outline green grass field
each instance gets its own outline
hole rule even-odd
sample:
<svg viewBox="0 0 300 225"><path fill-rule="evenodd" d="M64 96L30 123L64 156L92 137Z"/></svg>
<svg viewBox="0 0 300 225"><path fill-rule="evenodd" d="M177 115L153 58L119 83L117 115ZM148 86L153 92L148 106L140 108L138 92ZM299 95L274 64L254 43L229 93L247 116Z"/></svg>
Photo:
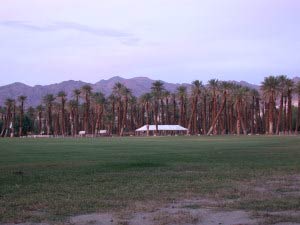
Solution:
<svg viewBox="0 0 300 225"><path fill-rule="evenodd" d="M221 137L174 137L128 138L68 139L0 139L0 222L40 221L44 220L53 221L64 220L67 216L88 213L123 209L132 207L132 203L149 201L160 202L166 202L174 200L199 196L221 199L230 199L234 202L223 207L235 208L258 211L263 210L275 211L280 210L300 210L300 195L284 194L289 187L293 187L294 177L300 175L300 137L267 137L263 136L231 137L219 136ZM269 188L264 184L275 179L280 180L283 185L279 187L271 186L278 195L268 195L260 196L258 192L253 192L255 187Z"/></svg>

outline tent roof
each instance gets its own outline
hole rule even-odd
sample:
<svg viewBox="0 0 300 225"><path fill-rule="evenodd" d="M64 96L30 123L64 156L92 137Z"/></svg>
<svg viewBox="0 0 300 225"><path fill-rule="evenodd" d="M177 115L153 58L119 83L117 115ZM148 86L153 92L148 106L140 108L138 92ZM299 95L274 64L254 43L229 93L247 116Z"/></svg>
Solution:
<svg viewBox="0 0 300 225"><path fill-rule="evenodd" d="M179 125L158 125L158 131L186 131L189 130ZM140 128L136 129L136 131L147 131L147 125L145 125ZM154 125L149 125L149 131L154 131L156 130L156 126Z"/></svg>

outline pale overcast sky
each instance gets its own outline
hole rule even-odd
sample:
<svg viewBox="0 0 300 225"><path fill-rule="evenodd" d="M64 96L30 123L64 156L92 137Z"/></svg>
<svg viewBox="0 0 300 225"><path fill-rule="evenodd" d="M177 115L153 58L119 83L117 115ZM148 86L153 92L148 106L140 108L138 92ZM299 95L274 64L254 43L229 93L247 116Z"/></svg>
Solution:
<svg viewBox="0 0 300 225"><path fill-rule="evenodd" d="M114 76L130 77L141 76L173 82L190 82L198 78L205 82L212 78L227 80L245 80L252 83L260 83L264 76L271 75L285 74L291 77L300 76L300 0L294 0L107 0L1 0L0 15L0 85L16 82L23 82L30 85L47 84L73 79L94 82Z"/></svg>

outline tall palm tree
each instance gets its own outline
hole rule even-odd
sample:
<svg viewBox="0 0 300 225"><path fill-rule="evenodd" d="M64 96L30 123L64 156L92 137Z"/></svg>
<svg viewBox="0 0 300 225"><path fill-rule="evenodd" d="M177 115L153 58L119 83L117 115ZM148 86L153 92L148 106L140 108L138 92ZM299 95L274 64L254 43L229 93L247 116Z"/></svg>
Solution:
<svg viewBox="0 0 300 225"><path fill-rule="evenodd" d="M172 99L172 124L178 124L177 108L177 104L176 93L172 93L171 95Z"/></svg>
<svg viewBox="0 0 300 225"><path fill-rule="evenodd" d="M72 102L77 104L75 105L74 106L75 108L74 115L75 113L74 118L74 135L77 134L78 134L79 130L79 99L81 92L81 90L79 89L74 89L73 92L73 94L75 98L75 102Z"/></svg>
<svg viewBox="0 0 300 225"><path fill-rule="evenodd" d="M141 100L145 108L146 114L146 118L147 132L147 136L149 136L149 121L150 117L149 112L150 114L150 109L149 111L150 104L152 97L151 93L146 93L141 96Z"/></svg>
<svg viewBox="0 0 300 225"><path fill-rule="evenodd" d="M96 116L95 129L94 133L97 134L100 129L101 129L104 110L105 98L104 94L101 92L97 92L92 95L93 102L95 106L96 112Z"/></svg>
<svg viewBox="0 0 300 225"><path fill-rule="evenodd" d="M77 101L75 100L69 100L67 104L68 110L69 110L70 118L70 124L71 130L70 128L71 134L71 136L75 136L77 134L75 126L76 116L76 110L78 106Z"/></svg>
<svg viewBox="0 0 300 225"><path fill-rule="evenodd" d="M84 122L84 129L86 133L89 133L90 129L90 98L92 90L92 87L89 85L85 85L81 87L82 92L84 95L85 101L85 105Z"/></svg>
<svg viewBox="0 0 300 225"><path fill-rule="evenodd" d="M43 109L44 109L42 105L38 105L36 108L37 113L38 127L38 132L40 135L43 134L43 118L42 113L43 115Z"/></svg>
<svg viewBox="0 0 300 225"><path fill-rule="evenodd" d="M124 132L125 127L126 129L127 123L127 119L128 103L129 99L131 95L132 94L130 89L124 86L123 86L122 90L122 94L124 101L123 113L122 118L122 123L121 127L120 136L123 136Z"/></svg>
<svg viewBox="0 0 300 225"><path fill-rule="evenodd" d="M112 95L109 95L108 100L111 106L110 107L110 130L112 134L115 134L115 110L116 96L114 94L110 94Z"/></svg>
<svg viewBox="0 0 300 225"><path fill-rule="evenodd" d="M10 130L12 134L13 130L12 129L14 125L12 119L13 115L13 109L15 102L15 100L10 98L8 98L5 100L6 112L6 117L4 123L3 129L1 133L1 137L9 136L10 132Z"/></svg>
<svg viewBox="0 0 300 225"><path fill-rule="evenodd" d="M19 136L22 136L23 134L23 127L24 111L24 102L26 101L27 97L27 96L22 95L18 97L18 101L20 102L20 111L19 126Z"/></svg>
<svg viewBox="0 0 300 225"><path fill-rule="evenodd" d="M65 109L66 97L66 93L64 91L60 91L57 95L58 99L59 97L61 101L61 133L64 137L66 135L66 131L65 118Z"/></svg>
<svg viewBox="0 0 300 225"><path fill-rule="evenodd" d="M118 82L114 84L113 89L113 93L116 99L117 105L117 131L119 135L121 132L122 124L123 118L122 120L123 113L122 115L123 110L122 99L122 94L124 87L124 85L122 83Z"/></svg>
<svg viewBox="0 0 300 225"><path fill-rule="evenodd" d="M207 100L208 92L206 87L203 87L202 94L201 96L203 100L202 109L202 126L201 124L202 130L201 128L202 132L200 133L205 134L207 133Z"/></svg>
<svg viewBox="0 0 300 225"><path fill-rule="evenodd" d="M60 108L61 108L59 103L57 102L53 102L52 108L53 110L52 109L53 130L53 134L56 136L58 136L60 132L61 128L60 121L60 115L59 117L60 112Z"/></svg>
<svg viewBox="0 0 300 225"><path fill-rule="evenodd" d="M35 127L36 123L37 113L36 109L33 106L28 107L26 114L25 112L24 114L24 118L26 122L26 125L24 122L23 129L23 133L29 133L27 132L34 134L36 131Z"/></svg>
<svg viewBox="0 0 300 225"><path fill-rule="evenodd" d="M273 134L274 130L274 117L275 99L278 92L279 82L278 78L274 76L268 76L270 77L265 77L264 82L263 80L261 88L264 94L268 101L268 118L269 128L268 132L269 134Z"/></svg>
<svg viewBox="0 0 300 225"><path fill-rule="evenodd" d="M292 79L287 79L286 83L287 93L288 102L287 117L287 126L289 134L293 133L292 132L292 96L294 89L294 83Z"/></svg>
<svg viewBox="0 0 300 225"><path fill-rule="evenodd" d="M232 86L229 82L220 82L222 83L218 83L218 85L223 91L223 97L222 104L219 110L212 121L211 127L210 128L207 134L208 135L210 135L213 131L214 128L215 130L216 124L220 116L226 105L226 101L228 89ZM212 80L211 83L213 82ZM213 95L214 97L214 94Z"/></svg>
<svg viewBox="0 0 300 225"><path fill-rule="evenodd" d="M257 102L259 102L259 92L255 89L251 89L249 93L251 98L251 126L250 124L251 130L251 134L258 133L259 122L260 120L259 103L257 105Z"/></svg>
<svg viewBox="0 0 300 225"><path fill-rule="evenodd" d="M298 81L295 87L295 92L297 93L298 101L298 108L297 115L296 124L295 133L298 133L300 124L300 81Z"/></svg>
<svg viewBox="0 0 300 225"><path fill-rule="evenodd" d="M243 87L239 85L235 85L234 91L235 101L235 106L237 114L236 123L236 131L237 135L240 135L241 127L245 136L247 133L244 117L243 111L244 111L247 94L248 91L249 93L249 89L245 87Z"/></svg>
<svg viewBox="0 0 300 225"><path fill-rule="evenodd" d="M203 87L202 82L198 81L200 80L196 80L192 82L192 109L191 114L189 119L188 128L188 132L193 134L197 133L197 112L198 100L201 93L201 88ZM192 132L191 133L192 125L193 123L194 125L194 127Z"/></svg>
<svg viewBox="0 0 300 225"><path fill-rule="evenodd" d="M208 81L208 88L211 94L212 98L212 102L211 117L211 121L213 122L215 120L217 112L217 93L219 86L219 81L216 79L212 79ZM216 124L213 128L213 133L216 134L217 134Z"/></svg>
<svg viewBox="0 0 300 225"><path fill-rule="evenodd" d="M52 94L47 94L47 95L43 97L43 100L46 106L47 110L47 135L53 134L52 116L52 111L53 103L55 99L54 95Z"/></svg>
<svg viewBox="0 0 300 225"><path fill-rule="evenodd" d="M286 91L286 84L288 79L287 76L283 75L281 75L277 77L278 81L278 91L280 94L280 103L278 115L277 120L276 132L274 133L278 135L280 130L280 126L282 125L282 121L283 105L284 95Z"/></svg>
<svg viewBox="0 0 300 225"><path fill-rule="evenodd" d="M130 108L129 111L130 116L129 117L130 122L128 128L129 126L129 130L134 131L136 128L138 124L139 119L138 116L138 111L137 113L139 106L138 98L131 94L128 103Z"/></svg>
<svg viewBox="0 0 300 225"><path fill-rule="evenodd" d="M164 85L163 82L159 81L154 81L156 82L152 83L152 87L151 87L153 99L154 101L154 122L156 127L155 134L156 136L158 133L158 125L159 107L159 101L162 97L164 89Z"/></svg>
<svg viewBox="0 0 300 225"><path fill-rule="evenodd" d="M177 93L180 103L180 118L179 123L180 125L185 127L185 122L186 118L185 111L185 101L187 94L187 90L186 86L185 86L182 85L177 88Z"/></svg>
<svg viewBox="0 0 300 225"><path fill-rule="evenodd" d="M170 112L169 107L169 101L171 94L169 91L165 90L163 93L163 97L165 100L165 120L166 124L171 124Z"/></svg>

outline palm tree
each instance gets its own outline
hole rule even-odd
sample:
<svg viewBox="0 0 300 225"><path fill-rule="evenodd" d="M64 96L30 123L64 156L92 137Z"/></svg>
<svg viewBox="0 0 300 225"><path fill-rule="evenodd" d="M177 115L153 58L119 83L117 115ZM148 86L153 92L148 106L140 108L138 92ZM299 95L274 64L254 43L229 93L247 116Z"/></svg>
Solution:
<svg viewBox="0 0 300 225"><path fill-rule="evenodd" d="M149 116L150 118L149 113L149 108L152 97L151 93L146 93L141 96L141 100L145 108L146 114L146 118L147 132L147 136L149 136Z"/></svg>
<svg viewBox="0 0 300 225"><path fill-rule="evenodd" d="M197 112L198 100L201 93L201 88L203 87L202 82L198 81L200 80L196 80L192 82L192 109L191 114L189 120L188 127L188 131L189 133L193 133L197 132ZM192 126L192 122L194 125L193 132L191 132Z"/></svg>
<svg viewBox="0 0 300 225"><path fill-rule="evenodd" d="M185 122L186 118L185 111L185 101L187 94L187 90L186 86L185 86L182 85L177 88L177 93L180 103L180 118L179 123L180 125L185 127Z"/></svg>
<svg viewBox="0 0 300 225"><path fill-rule="evenodd" d="M292 132L292 94L294 90L294 84L293 80L289 79L288 78L286 82L287 94L288 101L287 118L287 128L290 135Z"/></svg>
<svg viewBox="0 0 300 225"><path fill-rule="evenodd" d="M208 81L208 88L211 93L212 98L212 102L211 117L211 121L213 122L215 120L217 112L217 91L219 87L219 81L216 79L212 79ZM216 134L217 134L217 130L215 125L213 128L213 133Z"/></svg>
<svg viewBox="0 0 300 225"><path fill-rule="evenodd" d="M206 134L207 128L207 100L208 92L206 88L204 87L203 86L202 95L203 100L202 109L202 127L201 125L202 129L202 133L201 131L202 134Z"/></svg>
<svg viewBox="0 0 300 225"><path fill-rule="evenodd" d="M251 126L250 124L251 130L251 134L253 134L258 132L259 121L260 116L259 109L259 103L257 105L257 102L259 102L259 93L256 89L251 89L249 94L250 94L252 102L251 103Z"/></svg>
<svg viewBox="0 0 300 225"><path fill-rule="evenodd" d="M125 127L126 129L127 123L127 118L128 104L128 100L131 95L131 90L124 86L123 85L122 91L122 95L124 99L124 105L123 109L122 122L121 127L120 136L123 136L124 132Z"/></svg>
<svg viewBox="0 0 300 225"><path fill-rule="evenodd" d="M102 123L101 123L103 118L102 118L103 116L105 100L105 97L103 93L101 92L97 92L92 95L93 103L95 104L96 112L96 120L94 133L97 134L100 129L101 129Z"/></svg>
<svg viewBox="0 0 300 225"><path fill-rule="evenodd" d="M35 129L35 123L37 115L36 109L35 108L30 106L31 107L28 107L27 111L24 116L24 118L26 121L26 123L24 123L23 128L23 133L33 133L34 135Z"/></svg>
<svg viewBox="0 0 300 225"><path fill-rule="evenodd" d="M123 106L122 105L122 95L124 87L124 85L122 83L118 82L114 85L113 89L113 93L116 99L117 103L117 117L118 121L117 126L117 131L119 135L121 133L122 123L123 120L122 119Z"/></svg>
<svg viewBox="0 0 300 225"><path fill-rule="evenodd" d="M116 133L115 132L115 106L116 98L114 94L111 94L108 98L108 100L111 106L110 113L110 129L112 134Z"/></svg>
<svg viewBox="0 0 300 225"><path fill-rule="evenodd" d="M64 91L60 91L57 95L58 99L59 97L61 101L61 133L64 137L66 133L65 118L65 109L66 97L66 93Z"/></svg>
<svg viewBox="0 0 300 225"><path fill-rule="evenodd" d="M74 135L77 134L78 134L79 130L79 98L81 93L80 89L74 89L73 92L74 98L75 96L75 101L76 105L74 105L75 109L74 114L75 114L74 117Z"/></svg>
<svg viewBox="0 0 300 225"><path fill-rule="evenodd" d="M277 120L276 132L274 133L278 135L280 130L280 125L282 124L282 120L283 106L284 95L286 91L286 84L288 79L287 76L283 75L281 75L277 77L278 81L278 90L280 93L280 103L278 115Z"/></svg>
<svg viewBox="0 0 300 225"><path fill-rule="evenodd" d="M164 100L165 98L166 105L165 109L166 121L167 124L170 124L171 122L170 114L169 109L169 99L171 95L172 94L168 91L164 91L163 94Z"/></svg>
<svg viewBox="0 0 300 225"><path fill-rule="evenodd" d="M172 115L173 113L172 118L172 124L178 124L177 108L176 94L174 93L171 94L172 100L172 106L173 110L172 110L173 112Z"/></svg>
<svg viewBox="0 0 300 225"><path fill-rule="evenodd" d="M136 128L138 124L138 112L137 108L139 108L139 103L138 105L137 97L136 97L131 94L130 97L129 102L128 100L130 108L129 110L130 116L129 115L130 121L129 125L130 123L129 129L132 131L134 131Z"/></svg>
<svg viewBox="0 0 300 225"><path fill-rule="evenodd" d="M295 92L297 93L298 99L298 109L296 123L295 133L297 134L299 130L300 122L300 81L298 81L295 88Z"/></svg>
<svg viewBox="0 0 300 225"><path fill-rule="evenodd" d="M13 127L14 125L12 119L12 111L16 100L9 98L5 100L6 112L6 117L4 123L3 129L1 133L1 137L9 136L10 130L12 130L12 132L10 133L13 133Z"/></svg>
<svg viewBox="0 0 300 225"><path fill-rule="evenodd" d="M43 111L43 107L42 105L38 105L36 108L37 112L38 126L38 130L39 134L42 134L43 132L43 123L42 119L43 119L42 115Z"/></svg>
<svg viewBox="0 0 300 225"><path fill-rule="evenodd" d="M60 115L59 117L60 112L60 108L61 108L59 103L55 102L53 102L52 109L53 109L52 111L53 129L53 133L55 136L59 135L60 131Z"/></svg>
<svg viewBox="0 0 300 225"><path fill-rule="evenodd" d="M85 105L84 122L84 129L86 133L89 133L90 129L89 130L90 120L90 99L92 88L90 85L85 85L81 87L82 92L84 95L85 101Z"/></svg>
<svg viewBox="0 0 300 225"><path fill-rule="evenodd" d="M52 117L52 109L53 103L55 99L54 95L52 94L46 94L48 95L44 96L43 100L46 106L47 110L47 135L53 134Z"/></svg>
<svg viewBox="0 0 300 225"><path fill-rule="evenodd" d="M20 111L19 126L19 136L22 136L23 132L22 133L23 127L24 111L24 102L26 101L27 97L23 95L22 95L18 97L18 101L20 102Z"/></svg>
<svg viewBox="0 0 300 225"><path fill-rule="evenodd" d="M219 110L212 121L211 127L210 128L207 134L208 135L210 135L213 131L213 130L216 126L216 124L220 116L226 105L226 101L228 89L233 85L228 82L220 82L222 83L218 83L218 85L223 91L223 97L222 104ZM215 81L211 81L212 84ZM213 87L215 87L214 85ZM214 94L213 95L214 97Z"/></svg>
<svg viewBox="0 0 300 225"><path fill-rule="evenodd" d="M235 85L234 90L235 102L235 106L237 114L236 123L236 127L237 135L240 135L241 126L244 134L245 136L247 133L247 132L243 115L243 111L245 107L246 98L247 96L247 92L249 92L249 89L245 87L243 87L239 85Z"/></svg>
<svg viewBox="0 0 300 225"><path fill-rule="evenodd" d="M162 97L163 92L164 90L164 86L163 82L159 81L154 81L156 82L152 83L152 87L151 87L153 99L154 101L154 120L156 128L155 133L156 136L158 133L158 125L159 107L159 101Z"/></svg>
<svg viewBox="0 0 300 225"><path fill-rule="evenodd" d="M262 84L261 88L264 94L268 101L268 116L269 130L268 132L269 134L273 134L274 130L274 114L275 102L275 98L278 92L279 82L278 78L274 76L268 76L270 77L266 77L262 83Z"/></svg>
<svg viewBox="0 0 300 225"><path fill-rule="evenodd" d="M77 134L75 126L76 116L76 110L78 106L77 101L75 100L70 100L69 102L68 100L67 106L69 110L70 118L70 124L71 130L70 128L71 134L71 136L75 136Z"/></svg>

